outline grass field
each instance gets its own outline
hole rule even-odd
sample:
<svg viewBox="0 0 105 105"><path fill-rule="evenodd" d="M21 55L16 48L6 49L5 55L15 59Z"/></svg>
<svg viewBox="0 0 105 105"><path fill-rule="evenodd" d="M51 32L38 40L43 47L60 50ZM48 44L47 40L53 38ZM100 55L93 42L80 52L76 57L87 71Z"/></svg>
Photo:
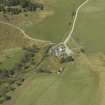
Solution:
<svg viewBox="0 0 105 105"><path fill-rule="evenodd" d="M43 1L45 4L45 10L43 11L39 11L31 13L27 13L28 16L25 16L25 13L21 14L18 16L10 16L2 17L4 16L0 15L0 20L3 21L11 23L16 25L24 29L27 34L34 38L45 40L50 40L54 42L59 42L63 40L66 36L68 31L71 27L71 26L73 19L73 12L75 12L77 7L81 4L84 0L66 0L40 0Z"/></svg>
<svg viewBox="0 0 105 105"><path fill-rule="evenodd" d="M105 16L104 11L105 13L105 1L103 0L90 0L80 11L78 17L79 15L76 25L76 27L73 34L73 38L82 46L83 46L86 51L86 55L85 53L79 53L76 57L74 62L65 64L65 69L63 73L59 75L53 74L48 74L44 73L40 74L41 73L37 74L35 72L29 75L29 76L21 87L17 88L14 93L10 93L14 97L9 101L6 102L2 105L105 105L105 56L104 51L105 53L105 46L104 48L105 43L104 38L105 40L105 35L104 37L105 31L104 29L105 25L104 20ZM30 36L41 39L47 40L51 40L55 42L58 42L65 38L64 33L71 27L68 27L68 23L72 20L71 14L72 14L71 10L75 11L76 7L84 0L82 0L79 2L76 0L69 0L71 1L63 0L52 0L54 1L49 0L47 5L49 5L50 9L51 10L53 14L49 16L38 23L32 23L31 25L25 26L23 25L25 30ZM43 68L43 64L44 65L51 64L47 66L49 67L53 66L49 59L41 64ZM57 62L53 62L54 64ZM75 45L72 46L75 47Z"/></svg>
<svg viewBox="0 0 105 105"><path fill-rule="evenodd" d="M99 83L98 78L99 80L98 74L93 71L92 70L87 64L83 64L83 63L79 57L78 60L75 62L71 64L67 64L64 73L61 75L57 75L37 74L31 75L22 86L15 91L15 95L11 101L4 104L5 105L44 105L83 105L99 105L101 91L100 93L99 88Z"/></svg>
<svg viewBox="0 0 105 105"><path fill-rule="evenodd" d="M72 23L73 19L73 12L75 12L76 8L85 0L68 0L70 1L66 0L48 0L47 5L45 5L48 9L47 8L45 13L44 13L41 14L43 14L42 17L45 14L45 15L48 14L48 16L47 17L37 24L33 24L25 28L26 32L33 37L46 40L50 40L54 42L58 42L64 39L65 38L68 31L69 28L70 30L70 27L68 23Z"/></svg>
<svg viewBox="0 0 105 105"><path fill-rule="evenodd" d="M104 42L105 38L105 31L104 26L105 28L105 21L104 23L105 17L105 13L104 15L105 9L105 1L103 0L90 0L87 5L84 6L80 11L80 13L79 13L77 22L75 30L73 34L77 42L78 41L83 47L84 45L86 52L87 50L87 53L91 52L95 53L96 52L105 52L105 40Z"/></svg>
<svg viewBox="0 0 105 105"><path fill-rule="evenodd" d="M0 68L2 70L10 70L14 68L17 64L21 62L21 61L23 54L22 50L19 48L13 49L15 48L7 50L6 50L0 53L0 63L1 61Z"/></svg>
<svg viewBox="0 0 105 105"><path fill-rule="evenodd" d="M27 40L23 35L23 34L16 29L12 27L12 29L10 26L6 25L0 23L0 52L3 50L13 48L20 47L25 45L29 43L28 42Z"/></svg>
<svg viewBox="0 0 105 105"><path fill-rule="evenodd" d="M52 57L45 58L38 68L39 71L42 70L46 72L50 72L57 73L57 72L61 66L62 68L63 66L64 65L59 63L61 62L54 56L50 56Z"/></svg>

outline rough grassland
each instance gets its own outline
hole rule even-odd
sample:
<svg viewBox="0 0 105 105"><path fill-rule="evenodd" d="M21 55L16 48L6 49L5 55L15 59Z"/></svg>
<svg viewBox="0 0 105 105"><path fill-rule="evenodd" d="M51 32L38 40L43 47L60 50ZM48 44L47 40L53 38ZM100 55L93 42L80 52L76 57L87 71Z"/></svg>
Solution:
<svg viewBox="0 0 105 105"><path fill-rule="evenodd" d="M104 51L105 53L104 44L104 31L104 15L105 17L104 12L105 8L104 7L105 1L103 0L92 0L80 11L78 20L76 25L77 25L74 33L76 41L77 41L84 47L85 47L86 52L92 52L91 56L89 55L88 57L82 54L78 57L76 59L73 63L69 63L65 65L65 69L63 73L60 75L34 74L30 74L30 76L24 83L20 88L16 89L16 90L11 101L4 103L4 105L105 105L105 82L104 84L105 78L105 54L103 54ZM59 35L63 35L61 33L62 28L56 28L59 29L55 32L50 30L49 26L48 28L49 29L45 31L46 26L45 28L40 22L40 27L38 23L38 26L35 31L34 27L32 31L29 32L35 33L35 37L48 39L59 41L57 40L62 37L57 36L58 33L60 33ZM58 6L58 4L63 6L66 7L66 6L62 4L63 0L62 1L57 3ZM97 52L101 52L103 53L98 55L97 55ZM45 23L48 24L47 22L49 19L47 18ZM66 4L67 3L68 6L70 4L65 0ZM50 35L54 34L55 36L49 36L49 35L50 32ZM58 22L61 21L59 18L57 20ZM41 29L42 28L44 30L39 30L37 28ZM52 20L50 24L54 23ZM40 34L43 33L48 33L48 34ZM48 35L48 36L43 36L46 35ZM60 0L55 0L58 1ZM58 24L56 25L59 26ZM38 31L37 33L36 30Z"/></svg>
<svg viewBox="0 0 105 105"><path fill-rule="evenodd" d="M0 21L8 22L16 25L20 27L25 30L25 32L34 38L45 40L50 40L54 42L59 42L63 40L67 36L67 32L70 30L73 19L73 15L76 10L76 8L85 0L40 0L44 2L45 10L41 11L34 12L30 13L22 13L18 16L8 16L10 15L5 16L0 14ZM26 15L28 16L25 16Z"/></svg>
<svg viewBox="0 0 105 105"><path fill-rule="evenodd" d="M27 44L27 41L23 35L24 34L20 34L22 33L20 32L14 28L9 27L11 26L5 25L0 23L0 52L3 50L13 48L19 47L24 45Z"/></svg>
<svg viewBox="0 0 105 105"><path fill-rule="evenodd" d="M32 23L32 25L26 27L25 29L27 33L32 36L32 37L41 39L46 40L50 40L54 42L58 42L64 39L65 38L65 34L67 34L68 30L70 27L68 23L72 23L73 17L73 12L75 12L76 8L85 0L48 0L47 5L44 6L47 7L46 11L47 12L40 14L43 18L44 14L46 16L48 13L48 16L40 22L38 24Z"/></svg>
<svg viewBox="0 0 105 105"><path fill-rule="evenodd" d="M22 50L20 48L12 49L11 47L11 49L3 51L0 53L0 61L1 65L0 63L0 69L3 70L10 70L14 68L19 62L20 64L23 54Z"/></svg>
<svg viewBox="0 0 105 105"><path fill-rule="evenodd" d="M74 33L75 34L73 34L76 40L77 41L84 47L87 52L105 52L105 21L104 23L105 19L105 0L90 0L87 5L83 7L80 11L76 26Z"/></svg>
<svg viewBox="0 0 105 105"><path fill-rule="evenodd" d="M62 75L49 75L45 74L41 75L35 75L35 74L30 76L30 79L26 79L28 80L19 88L15 91L15 95L11 101L4 104L7 105L45 105L99 105L98 103L100 99L100 92L98 91L99 83L97 73L94 72L90 67L85 64L82 64L81 59L78 58L78 60L72 64L67 64L65 69L66 69Z"/></svg>

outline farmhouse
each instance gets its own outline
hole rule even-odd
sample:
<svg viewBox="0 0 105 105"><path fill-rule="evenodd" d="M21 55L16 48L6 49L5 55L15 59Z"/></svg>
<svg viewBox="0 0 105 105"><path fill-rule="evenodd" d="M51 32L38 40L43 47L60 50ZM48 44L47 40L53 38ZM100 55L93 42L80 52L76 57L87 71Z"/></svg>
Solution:
<svg viewBox="0 0 105 105"><path fill-rule="evenodd" d="M65 60L72 57L73 53L68 47L63 44L58 44L60 45L53 46L51 50L52 54L58 58L58 59L62 60L63 59L64 60L65 58Z"/></svg>

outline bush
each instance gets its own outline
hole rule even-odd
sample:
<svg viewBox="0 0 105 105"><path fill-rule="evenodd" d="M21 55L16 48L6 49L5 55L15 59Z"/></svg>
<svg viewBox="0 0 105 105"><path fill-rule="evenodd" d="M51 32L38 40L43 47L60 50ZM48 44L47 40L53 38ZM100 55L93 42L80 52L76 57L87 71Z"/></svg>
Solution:
<svg viewBox="0 0 105 105"><path fill-rule="evenodd" d="M0 104L3 104L5 102L5 98L4 97L0 97Z"/></svg>
<svg viewBox="0 0 105 105"><path fill-rule="evenodd" d="M6 95L2 95L0 98L0 104L4 103L6 101L11 100L11 96Z"/></svg>
<svg viewBox="0 0 105 105"><path fill-rule="evenodd" d="M13 91L17 88L14 87L11 87L10 90Z"/></svg>
<svg viewBox="0 0 105 105"><path fill-rule="evenodd" d="M79 50L83 53L85 53L85 50L86 49L82 48Z"/></svg>
<svg viewBox="0 0 105 105"><path fill-rule="evenodd" d="M38 7L40 10L43 10L44 8L43 4L37 3L33 3L29 0L0 0L0 12L6 13L10 13L16 15L17 15L22 12L23 9L24 12L31 11L36 11ZM17 7L20 6L20 8Z"/></svg>
<svg viewBox="0 0 105 105"><path fill-rule="evenodd" d="M11 99L11 96L5 95L5 100L7 101Z"/></svg>
<svg viewBox="0 0 105 105"><path fill-rule="evenodd" d="M23 84L20 82L15 83L18 85L16 86L21 86Z"/></svg>

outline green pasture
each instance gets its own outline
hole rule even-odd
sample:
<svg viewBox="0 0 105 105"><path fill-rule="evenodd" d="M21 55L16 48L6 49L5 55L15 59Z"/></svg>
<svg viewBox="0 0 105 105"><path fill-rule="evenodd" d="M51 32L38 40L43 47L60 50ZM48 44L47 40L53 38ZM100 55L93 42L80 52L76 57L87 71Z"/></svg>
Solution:
<svg viewBox="0 0 105 105"><path fill-rule="evenodd" d="M25 45L29 43L28 42L27 40L19 30L15 29L15 28L5 24L0 23L0 52L3 50L13 48L20 47Z"/></svg>
<svg viewBox="0 0 105 105"><path fill-rule="evenodd" d="M17 64L20 63L23 56L23 53L21 49L19 48L15 48L17 49L12 49L6 50L1 53L0 54L0 69L3 70L10 70L16 67Z"/></svg>
<svg viewBox="0 0 105 105"><path fill-rule="evenodd" d="M80 60L78 60L78 61L71 64L69 63L66 65L65 70L61 75L51 74L32 74L25 82L21 87L17 89L12 100L4 104L5 105L43 105L99 105L100 99L99 84L99 78L97 74L88 66L84 64L80 63L79 65Z"/></svg>
<svg viewBox="0 0 105 105"><path fill-rule="evenodd" d="M82 8L81 9L78 16L78 20L77 20L75 29L73 34L74 38L80 45L84 47L87 53L92 52L92 53L101 52L105 52L105 21L104 23L105 19L105 0L91 0Z"/></svg>
<svg viewBox="0 0 105 105"><path fill-rule="evenodd" d="M46 6L45 4L46 11L49 14L49 11L53 14L49 15L48 16L38 23L37 23L33 21L32 20L32 24L25 27L24 28L26 32L27 33L34 38L45 40L50 40L54 42L59 42L63 40L64 40L64 39L67 35L67 33L70 29L73 19L73 12L75 12L78 6L79 5L85 0L48 0ZM39 20L35 18L37 22Z"/></svg>
<svg viewBox="0 0 105 105"><path fill-rule="evenodd" d="M94 63L87 60L87 56L85 56L77 54L80 55L76 58L74 62L65 64L64 71L61 75L54 74L40 73L36 73L30 74L29 78L27 78L23 84L23 85L16 89L14 93L12 93L12 98L11 100L4 103L3 105L104 105L104 100L101 104L101 100L105 95L103 94L104 92L104 74L96 71L100 70ZM90 52L96 53L97 52L105 52L105 46L104 48L105 42L105 28L104 30L105 24L104 20L105 18L105 1L103 0L90 0L80 11L78 16L78 20L77 20L75 29L73 34L73 38L89 53ZM28 35L33 36L31 37L36 38L44 40L50 40L54 42L59 42L63 40L66 36L66 31L67 33L70 29L70 25L69 27L68 23L73 21L72 13L75 12L75 11L79 4L85 0L48 0L48 4L45 6L49 6L48 10L53 11L53 14L44 19L38 23L32 23L31 25L25 26L24 25L24 29ZM48 59L43 62L40 66L44 68L46 66L48 69L51 68L59 69L55 66L57 65L55 60L51 62L52 59ZM102 69L104 73L104 65ZM79 56L84 56L82 57L78 58L80 57ZM101 73L102 77L100 75Z"/></svg>

